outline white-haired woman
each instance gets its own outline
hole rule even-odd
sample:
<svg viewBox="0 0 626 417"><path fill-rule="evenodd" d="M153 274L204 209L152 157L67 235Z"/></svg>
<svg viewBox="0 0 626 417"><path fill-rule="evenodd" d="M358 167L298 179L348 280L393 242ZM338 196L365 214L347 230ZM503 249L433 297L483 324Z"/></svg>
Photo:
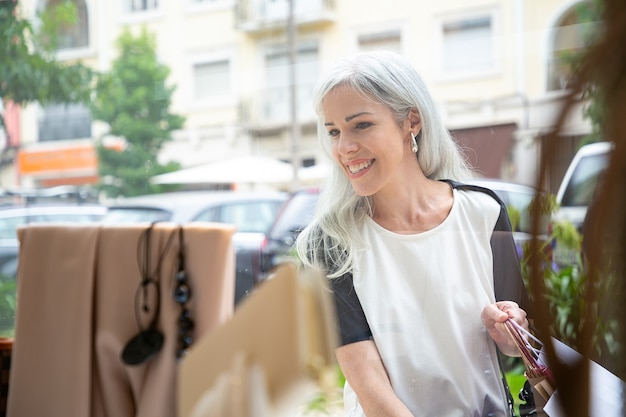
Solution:
<svg viewBox="0 0 626 417"><path fill-rule="evenodd" d="M300 234L296 246L305 264L326 269L335 297L342 344L336 351L337 360L347 380L344 397L347 416L503 416L509 413L496 348L509 355L518 355L502 323L509 318L527 328L526 311L519 307L527 302L506 209L491 191L458 183L472 176L457 146L443 124L428 91L415 69L400 55L389 52L369 52L338 61L317 84L315 99L320 139L334 162L328 180L322 189L314 221Z"/></svg>

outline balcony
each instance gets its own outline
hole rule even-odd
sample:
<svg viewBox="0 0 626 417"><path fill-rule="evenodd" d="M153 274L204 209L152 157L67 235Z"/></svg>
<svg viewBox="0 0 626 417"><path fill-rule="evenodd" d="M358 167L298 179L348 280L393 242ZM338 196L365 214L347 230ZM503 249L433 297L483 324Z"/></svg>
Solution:
<svg viewBox="0 0 626 417"><path fill-rule="evenodd" d="M282 87L263 90L258 91L253 97L243 101L240 107L240 113L239 118L242 125L249 130L257 132L269 132L286 129L291 125L290 99L288 87ZM312 85L299 85L296 91L298 101L297 110L298 121L304 125L315 125L316 117L312 104Z"/></svg>
<svg viewBox="0 0 626 417"><path fill-rule="evenodd" d="M239 30L252 34L260 34L286 28L288 19L289 9L289 0L239 0L237 4L237 10L236 25ZM335 6L335 0L292 0L294 3L294 19L297 26L303 27L328 24L334 22L336 18L334 10Z"/></svg>

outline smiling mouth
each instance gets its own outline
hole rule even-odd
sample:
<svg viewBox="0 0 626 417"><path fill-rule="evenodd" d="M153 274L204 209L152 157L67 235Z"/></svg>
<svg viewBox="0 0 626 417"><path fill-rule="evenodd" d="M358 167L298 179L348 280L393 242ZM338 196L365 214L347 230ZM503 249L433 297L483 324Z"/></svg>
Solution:
<svg viewBox="0 0 626 417"><path fill-rule="evenodd" d="M346 166L351 174L356 174L372 165L373 161L374 160L370 160L358 164L350 165Z"/></svg>

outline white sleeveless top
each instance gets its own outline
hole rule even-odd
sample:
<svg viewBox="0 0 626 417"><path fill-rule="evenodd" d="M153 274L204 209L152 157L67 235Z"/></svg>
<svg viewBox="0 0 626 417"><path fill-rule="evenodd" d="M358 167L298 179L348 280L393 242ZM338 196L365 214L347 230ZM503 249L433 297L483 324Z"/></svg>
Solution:
<svg viewBox="0 0 626 417"><path fill-rule="evenodd" d="M360 233L369 246L354 266L354 286L395 392L415 416L452 417L506 416L506 400L494 344L481 321L480 315L485 306L494 302L492 253L490 239L500 212L500 206L492 197L480 192L453 190L454 201L448 217L434 229L419 234L405 235L390 232L370 219L364 222ZM344 392L345 408L348 416L364 416L352 389L347 383Z"/></svg>

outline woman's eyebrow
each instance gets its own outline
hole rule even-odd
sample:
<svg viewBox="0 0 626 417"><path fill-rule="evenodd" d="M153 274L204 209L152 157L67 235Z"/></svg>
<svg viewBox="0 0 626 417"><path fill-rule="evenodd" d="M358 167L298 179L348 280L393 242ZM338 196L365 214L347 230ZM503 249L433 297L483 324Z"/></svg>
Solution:
<svg viewBox="0 0 626 417"><path fill-rule="evenodd" d="M360 112L353 115L347 116L345 119L346 122L348 122L362 115L369 114L373 114L369 112ZM332 122L328 122L324 123L324 126L331 126L335 124L331 121Z"/></svg>
<svg viewBox="0 0 626 417"><path fill-rule="evenodd" d="M360 112L353 115L349 116L348 115L345 119L346 122L348 122L355 118L365 114L373 114L369 112Z"/></svg>

